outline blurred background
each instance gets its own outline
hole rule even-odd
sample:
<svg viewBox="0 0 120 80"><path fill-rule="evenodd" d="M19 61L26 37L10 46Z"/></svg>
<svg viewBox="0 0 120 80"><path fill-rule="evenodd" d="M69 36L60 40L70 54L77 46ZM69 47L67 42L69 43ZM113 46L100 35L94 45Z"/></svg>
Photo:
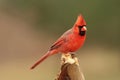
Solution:
<svg viewBox="0 0 120 80"><path fill-rule="evenodd" d="M81 68L83 72L86 79L87 80L120 80L120 24L120 0L87 0L89 1L83 0L0 0L0 80L53 80L56 76L60 69L60 54L55 55L50 57L41 64L36 69L32 70L29 69L33 63L41 57L49 48L52 43L58 38L67 30L72 27L78 15L81 13L84 17L87 23L87 38L84 46L78 51L76 53L80 61Z"/></svg>

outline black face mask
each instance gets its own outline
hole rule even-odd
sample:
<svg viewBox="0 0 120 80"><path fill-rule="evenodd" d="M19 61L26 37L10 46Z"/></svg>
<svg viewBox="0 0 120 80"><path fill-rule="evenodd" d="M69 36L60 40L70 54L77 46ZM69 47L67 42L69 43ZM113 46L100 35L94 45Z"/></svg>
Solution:
<svg viewBox="0 0 120 80"><path fill-rule="evenodd" d="M77 27L79 28L79 34L80 36L84 36L86 33L86 31L84 31L80 30L84 27L82 26Z"/></svg>

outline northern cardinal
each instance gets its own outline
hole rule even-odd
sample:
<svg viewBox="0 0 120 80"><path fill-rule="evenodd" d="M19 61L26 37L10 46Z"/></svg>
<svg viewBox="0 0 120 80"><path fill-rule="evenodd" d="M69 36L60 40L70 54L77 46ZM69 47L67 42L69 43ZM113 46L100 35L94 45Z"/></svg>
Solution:
<svg viewBox="0 0 120 80"><path fill-rule="evenodd" d="M87 28L85 27L86 25L86 23L82 16L83 15L79 15L73 27L67 31L53 44L45 55L40 58L31 68L32 69L33 69L44 60L48 57L54 54L56 54L60 52L61 53L65 54L70 52L74 52L80 48L84 43L86 36L86 32Z"/></svg>

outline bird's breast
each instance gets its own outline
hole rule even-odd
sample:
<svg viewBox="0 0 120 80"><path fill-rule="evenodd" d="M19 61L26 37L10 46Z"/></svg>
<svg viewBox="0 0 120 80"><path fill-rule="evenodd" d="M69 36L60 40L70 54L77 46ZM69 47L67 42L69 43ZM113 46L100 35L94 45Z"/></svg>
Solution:
<svg viewBox="0 0 120 80"><path fill-rule="evenodd" d="M61 51L65 53L72 52L73 52L77 50L83 45L85 40L85 36L76 36L70 35L72 36L68 36L70 37L66 39L69 39L65 41L67 42L63 45L62 50L64 51Z"/></svg>
<svg viewBox="0 0 120 80"><path fill-rule="evenodd" d="M85 40L85 36L83 37L84 36L79 36L77 37L72 40L71 41L69 47L70 45L70 51L73 52L77 50L81 47L83 46L81 45L83 45Z"/></svg>

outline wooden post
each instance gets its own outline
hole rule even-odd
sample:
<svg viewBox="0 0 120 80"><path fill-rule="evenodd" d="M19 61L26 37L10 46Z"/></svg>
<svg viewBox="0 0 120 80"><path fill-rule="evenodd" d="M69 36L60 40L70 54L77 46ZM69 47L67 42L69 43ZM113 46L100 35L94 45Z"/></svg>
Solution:
<svg viewBox="0 0 120 80"><path fill-rule="evenodd" d="M58 74L56 79L54 80L85 80L83 74L80 69L79 63L77 57L76 58L75 54L62 54L61 59L61 69L59 74Z"/></svg>

